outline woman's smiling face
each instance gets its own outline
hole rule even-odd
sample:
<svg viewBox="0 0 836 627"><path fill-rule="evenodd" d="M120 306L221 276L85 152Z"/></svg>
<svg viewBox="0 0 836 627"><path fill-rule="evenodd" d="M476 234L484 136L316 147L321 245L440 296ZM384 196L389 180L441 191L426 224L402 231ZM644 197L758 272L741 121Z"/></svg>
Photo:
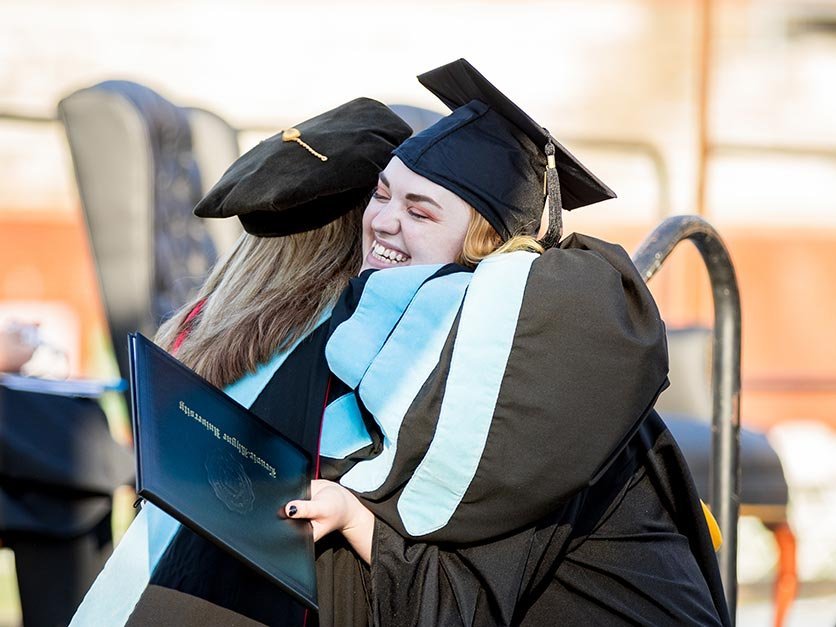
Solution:
<svg viewBox="0 0 836 627"><path fill-rule="evenodd" d="M472 210L469 205L455 194L410 170L397 157L393 157L379 177L378 185L363 217L363 263L361 271L372 268L380 269L409 265L448 263L455 261L461 252Z"/></svg>

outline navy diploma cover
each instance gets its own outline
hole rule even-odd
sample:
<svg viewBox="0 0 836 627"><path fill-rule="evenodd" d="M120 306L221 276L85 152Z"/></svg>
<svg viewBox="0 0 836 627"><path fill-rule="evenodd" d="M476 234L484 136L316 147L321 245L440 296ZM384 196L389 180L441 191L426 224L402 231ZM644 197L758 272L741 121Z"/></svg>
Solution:
<svg viewBox="0 0 836 627"><path fill-rule="evenodd" d="M133 424L137 464L137 493L185 525L243 561L281 587L306 606L317 610L313 538L309 522L278 517L277 513L289 500L310 498L311 461L307 453L260 419L140 334L130 334L129 339Z"/></svg>

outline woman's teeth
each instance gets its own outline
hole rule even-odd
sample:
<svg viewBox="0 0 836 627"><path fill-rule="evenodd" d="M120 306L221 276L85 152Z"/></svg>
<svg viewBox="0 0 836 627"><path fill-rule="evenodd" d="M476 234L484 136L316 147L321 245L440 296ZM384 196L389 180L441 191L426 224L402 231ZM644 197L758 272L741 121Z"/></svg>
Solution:
<svg viewBox="0 0 836 627"><path fill-rule="evenodd" d="M372 245L372 254L377 259L394 265L395 264L404 262L409 260L410 257L394 250L389 249L380 244L375 240Z"/></svg>

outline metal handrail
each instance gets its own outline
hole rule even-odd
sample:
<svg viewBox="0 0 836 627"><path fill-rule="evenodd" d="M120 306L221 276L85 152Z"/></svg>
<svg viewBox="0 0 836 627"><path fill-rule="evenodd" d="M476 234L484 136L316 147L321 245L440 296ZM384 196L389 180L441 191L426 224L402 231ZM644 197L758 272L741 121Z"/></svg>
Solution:
<svg viewBox="0 0 836 627"><path fill-rule="evenodd" d="M739 417L741 338L741 309L737 280L729 253L718 233L708 222L697 216L686 215L667 218L647 237L633 256L634 263L646 282L653 277L676 246L683 240L690 240L699 251L708 271L714 299L714 328L712 382L713 404L709 502L723 536L723 543L719 555L719 564L729 610L734 625L737 599L736 557L737 553L737 524L740 504Z"/></svg>

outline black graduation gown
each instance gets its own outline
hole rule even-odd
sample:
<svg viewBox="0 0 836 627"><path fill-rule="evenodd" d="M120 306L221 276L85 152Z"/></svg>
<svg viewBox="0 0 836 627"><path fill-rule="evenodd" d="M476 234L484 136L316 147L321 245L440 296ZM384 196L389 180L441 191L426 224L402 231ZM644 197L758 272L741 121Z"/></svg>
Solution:
<svg viewBox="0 0 836 627"><path fill-rule="evenodd" d="M24 623L29 626L66 624L111 552L111 495L118 486L130 483L133 478L133 457L129 450L117 444L111 437L106 417L97 399L21 389L10 378L0 377L0 546L11 548L15 555L15 567Z"/></svg>
<svg viewBox="0 0 836 627"><path fill-rule="evenodd" d="M0 537L23 535L57 538L74 538L90 531L110 512L111 495L118 486L131 483L133 479L133 456L129 450L117 444L111 437L106 417L97 399L8 388L0 379Z"/></svg>
<svg viewBox="0 0 836 627"><path fill-rule="evenodd" d="M442 432L441 421L466 304L458 313L437 364L404 413L385 477L358 491L348 480L353 467L386 454L385 430L392 431L391 421L375 429L366 406L378 400L363 397L363 384L353 385L372 444L342 460L322 460L323 477L349 485L376 515L371 567L343 571L342 585L367 593L373 625L647 624L730 624L711 540L693 482L675 442L651 406L668 381L664 327L644 284L624 250L588 237L573 236L532 263L494 412L475 473L445 523L421 529L423 514L403 507L404 497ZM373 279L366 275L354 281L335 312L362 310L362 296ZM439 509L431 497L422 502L427 510ZM506 287L497 285L499 299L509 299ZM487 363L476 363L476 385ZM361 367L367 383L375 364ZM484 343L501 341L487 332ZM467 427L462 415L455 429ZM338 617L336 624L358 624ZM456 465L438 467L456 473ZM394 383L382 393L396 393ZM397 323L406 324L408 310Z"/></svg>
<svg viewBox="0 0 836 627"><path fill-rule="evenodd" d="M497 403L508 410L495 415L477 474L448 524L432 532L414 536L407 529L396 505L433 437L461 318L458 314L436 367L408 409L389 477L375 490L356 493L376 515L371 567L365 566L337 534L317 545L320 614L303 620L320 625L697 624L729 624L711 540L688 471L673 439L651 407L665 383L664 330L641 280L624 251L585 237L563 242L564 254L547 253L538 267L544 277L555 271L563 293L576 295L573 307L559 313L562 336L559 354L519 357L519 342L507 363L512 371L521 364L546 358L546 378L507 387ZM296 619L279 600L280 593L238 564L223 565L223 553L202 572L229 572L210 596L216 604L241 610L241 598L250 597L256 606L247 613L267 624L293 624ZM340 459L321 459L321 477L338 481L360 463L383 456L385 439L360 397L360 407L371 443ZM528 341L536 347L554 319L548 304L554 294L529 281L520 318L529 326ZM312 345L321 341L356 310L371 274L353 281L334 313L331 329L312 338L306 366L321 360ZM322 408L311 393L305 402L307 419L273 423L284 431L319 425ZM285 386L268 387L276 405L288 406L284 395L304 379L296 373ZM329 404L351 390L332 375L328 395ZM561 383L542 396L543 382L552 376ZM510 380L536 376L538 368L518 371ZM566 393L578 385L586 391L580 396ZM194 547L186 547L188 560L194 559ZM533 397L548 401L526 405Z"/></svg>

